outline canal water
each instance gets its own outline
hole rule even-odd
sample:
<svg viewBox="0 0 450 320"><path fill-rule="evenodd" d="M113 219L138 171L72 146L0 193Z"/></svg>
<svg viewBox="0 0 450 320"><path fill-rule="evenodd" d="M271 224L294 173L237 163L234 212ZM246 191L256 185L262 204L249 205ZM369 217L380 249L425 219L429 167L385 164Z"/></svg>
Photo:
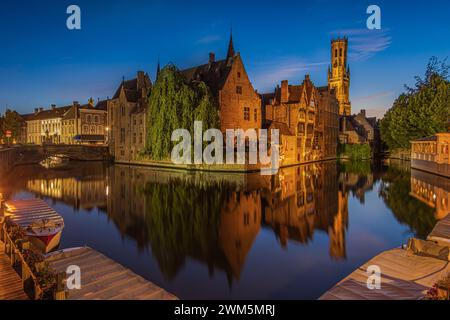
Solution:
<svg viewBox="0 0 450 320"><path fill-rule="evenodd" d="M411 237L425 238L444 211L448 212L448 180L441 182L435 176L411 170L408 163L393 163L389 166L366 162L338 164L334 162L319 163L283 169L275 176L209 173L174 171L159 171L154 169L131 166L71 162L62 167L50 169L35 165L17 167L9 177L1 182L0 190L5 198L43 198L65 218L65 226L60 247L65 248L86 245L98 250L151 281L183 299L315 299L356 268L381 251L402 245Z"/></svg>

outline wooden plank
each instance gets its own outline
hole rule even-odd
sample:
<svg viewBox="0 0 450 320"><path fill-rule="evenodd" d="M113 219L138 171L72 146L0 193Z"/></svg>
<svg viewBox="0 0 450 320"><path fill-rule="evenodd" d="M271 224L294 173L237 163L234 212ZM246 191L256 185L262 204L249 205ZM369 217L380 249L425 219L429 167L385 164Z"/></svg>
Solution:
<svg viewBox="0 0 450 320"><path fill-rule="evenodd" d="M4 243L0 241L0 300L29 300L23 289L22 281L19 276L11 266L9 259L4 252Z"/></svg>
<svg viewBox="0 0 450 320"><path fill-rule="evenodd" d="M102 300L125 299L149 299L172 300L177 298L151 282L134 273L128 269L98 252L90 248L78 248L67 252L63 250L53 254L49 255L47 261L51 268L56 268L61 271L66 269L70 265L76 265L80 267L81 271L81 290L69 290L69 299L78 300L88 300L97 299Z"/></svg>

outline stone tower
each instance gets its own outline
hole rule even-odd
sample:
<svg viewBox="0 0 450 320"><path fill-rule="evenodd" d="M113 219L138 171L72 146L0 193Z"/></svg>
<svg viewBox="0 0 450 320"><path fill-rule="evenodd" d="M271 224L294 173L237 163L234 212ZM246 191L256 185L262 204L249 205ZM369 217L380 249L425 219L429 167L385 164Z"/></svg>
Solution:
<svg viewBox="0 0 450 320"><path fill-rule="evenodd" d="M351 104L349 98L350 74L350 69L347 63L348 40L345 36L344 38L338 38L331 41L331 65L328 70L328 84L330 88L335 89L337 98L339 102L339 115L351 115Z"/></svg>

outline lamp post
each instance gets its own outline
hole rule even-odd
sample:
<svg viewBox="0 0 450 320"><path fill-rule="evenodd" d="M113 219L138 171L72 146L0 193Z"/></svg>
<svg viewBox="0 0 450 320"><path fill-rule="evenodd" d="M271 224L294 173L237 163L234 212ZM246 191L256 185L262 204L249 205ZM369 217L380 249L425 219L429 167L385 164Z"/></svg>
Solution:
<svg viewBox="0 0 450 320"><path fill-rule="evenodd" d="M106 133L105 138L105 144L108 145L109 141L109 129L108 125L105 129Z"/></svg>

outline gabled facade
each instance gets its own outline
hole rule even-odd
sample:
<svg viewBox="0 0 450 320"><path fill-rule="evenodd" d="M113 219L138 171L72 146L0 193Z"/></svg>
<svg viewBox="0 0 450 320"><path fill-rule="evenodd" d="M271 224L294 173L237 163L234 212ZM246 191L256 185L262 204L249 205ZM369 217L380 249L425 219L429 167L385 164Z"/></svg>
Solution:
<svg viewBox="0 0 450 320"><path fill-rule="evenodd" d="M76 101L62 119L62 142L66 144L101 144L105 143L107 130L106 131L107 119L107 112L103 106L107 101L99 101L95 107L93 100L90 99L89 103L84 105L79 105Z"/></svg>
<svg viewBox="0 0 450 320"><path fill-rule="evenodd" d="M289 158L285 160L285 164L297 163L301 163L335 157L337 144L332 142L335 136L337 140L338 122L338 104L336 99L332 90L324 89L318 90L311 81L307 74L301 85L289 85L287 80L282 81L280 86L276 87L274 95L265 94L263 100L266 103L265 108L265 126L270 129L274 123L282 123L288 127L290 133L284 133L280 132L282 136L286 136L290 135L296 137L290 144L295 143L295 152L293 158L291 153L289 153Z"/></svg>
<svg viewBox="0 0 450 320"><path fill-rule="evenodd" d="M136 78L127 81L123 80L112 99L107 102L108 124L108 131L107 136L110 154L114 157L116 161L121 161L125 162L137 159L139 153L145 146L147 132L146 127L147 98L150 92L152 85L149 76L142 71L138 71Z"/></svg>
<svg viewBox="0 0 450 320"><path fill-rule="evenodd" d="M260 129L262 127L261 98L254 88L247 73L242 59L239 53L235 53L232 36L230 36L227 55L226 59L216 61L214 53L209 54L209 63L184 70L182 72L188 81L202 81L206 83L215 97L218 99L221 130L224 134L227 129L241 129L246 130L252 128Z"/></svg>

